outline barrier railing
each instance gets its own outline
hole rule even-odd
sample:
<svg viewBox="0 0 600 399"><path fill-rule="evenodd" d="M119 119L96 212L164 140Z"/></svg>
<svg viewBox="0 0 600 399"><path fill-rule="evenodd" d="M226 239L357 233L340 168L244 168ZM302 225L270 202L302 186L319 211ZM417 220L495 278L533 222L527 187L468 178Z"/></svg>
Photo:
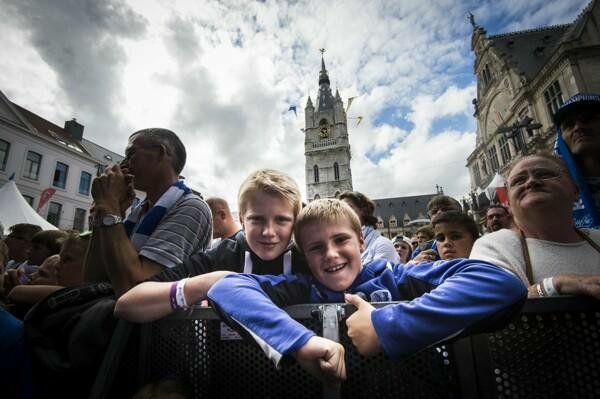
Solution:
<svg viewBox="0 0 600 399"><path fill-rule="evenodd" d="M400 363L392 362L383 354L368 359L358 354L347 337L344 320L354 309L346 304L299 305L285 309L291 316L318 334L340 342L346 347L347 381L342 384L340 390L324 390L320 383L296 364L277 370L256 345L239 339L218 318L210 308L198 308L190 315L178 314L157 322L140 326L119 322L90 398L129 398L143 384L167 377L176 377L190 387L194 397L209 398L377 398L542 398L559 397L600 398L600 342L597 337L600 330L600 302L587 298L561 297L528 300L520 315L505 328L489 334L482 334L433 346Z"/></svg>

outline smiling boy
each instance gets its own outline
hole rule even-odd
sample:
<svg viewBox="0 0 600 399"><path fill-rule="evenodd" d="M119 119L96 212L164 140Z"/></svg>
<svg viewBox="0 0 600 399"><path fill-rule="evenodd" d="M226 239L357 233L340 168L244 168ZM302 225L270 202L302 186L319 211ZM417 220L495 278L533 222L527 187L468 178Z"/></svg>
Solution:
<svg viewBox="0 0 600 399"><path fill-rule="evenodd" d="M347 321L348 335L362 355L372 355L383 351L391 358L398 361L439 341L486 330L498 325L519 310L526 296L525 287L515 275L488 263L472 260L439 261L419 268L379 261L361 265L360 258L363 243L360 221L349 206L336 199L325 199L312 202L301 211L294 228L296 242L305 254L312 276L300 275L261 276L245 274L228 275L213 286L208 293L211 303L224 319L242 334L254 338L277 366L284 356L293 356L306 370L327 381L345 379L344 351L341 345L321 337L292 319L281 307L302 303L333 303L346 301L357 306L358 310ZM363 299L376 302L395 301L411 301L375 309Z"/></svg>
<svg viewBox="0 0 600 399"><path fill-rule="evenodd" d="M232 272L239 272L261 274L274 274L309 273L305 260L291 242L293 225L302 205L299 188L292 178L278 171L267 169L261 169L250 174L241 185L238 196L240 219L243 229L232 238L224 239L215 247L205 252L192 255L187 262L171 269L167 269L147 281L131 289L118 300L114 311L117 317L136 322L147 322L159 319L179 309L186 309L192 305L206 299L206 293L212 284L223 276Z"/></svg>

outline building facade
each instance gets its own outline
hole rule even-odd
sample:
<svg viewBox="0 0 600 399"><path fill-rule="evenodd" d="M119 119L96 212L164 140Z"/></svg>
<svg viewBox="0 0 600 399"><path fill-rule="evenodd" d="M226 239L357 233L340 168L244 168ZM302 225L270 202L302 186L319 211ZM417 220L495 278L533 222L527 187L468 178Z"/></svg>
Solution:
<svg viewBox="0 0 600 399"><path fill-rule="evenodd" d="M411 236L415 233L418 228L429 223L427 212L427 203L434 197L440 193L401 197L378 199L373 199L376 205L375 214L378 220L377 225L377 230L385 237L392 238L398 235Z"/></svg>
<svg viewBox="0 0 600 399"><path fill-rule="evenodd" d="M471 14L473 29L471 47L475 54L474 71L477 77L477 98L473 100L477 122L476 147L467 159L472 191L479 193L487 187L497 172L504 176L512 161L526 154L552 149L555 139L556 130L552 121L553 113L572 95L582 92L600 92L600 6L593 0L572 23L488 36L484 28L478 25Z"/></svg>
<svg viewBox="0 0 600 399"><path fill-rule="evenodd" d="M0 91L0 186L12 177L22 195L34 209L51 223L62 229L74 229L82 231L88 228L89 209L92 203L91 184L98 170L102 170L106 164L120 161L120 156L82 139L84 126L74 120L66 121L64 128L54 124L18 105L13 103ZM49 200L40 206L40 200L44 191L54 191ZM88 147L93 147L97 154L92 152Z"/></svg>
<svg viewBox="0 0 600 399"><path fill-rule="evenodd" d="M347 125L347 118L343 102L338 91L333 96L330 86L330 82L323 57L319 77L319 90L315 107L309 95L305 110L305 163L306 190L308 201L320 198L327 198L338 197L343 191L353 191L351 168L350 166L351 154Z"/></svg>

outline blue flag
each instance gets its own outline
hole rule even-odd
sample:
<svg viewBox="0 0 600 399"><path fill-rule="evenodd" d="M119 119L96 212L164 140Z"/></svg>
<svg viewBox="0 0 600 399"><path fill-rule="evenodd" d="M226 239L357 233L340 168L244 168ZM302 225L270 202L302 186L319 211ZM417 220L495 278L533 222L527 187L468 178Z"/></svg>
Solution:
<svg viewBox="0 0 600 399"><path fill-rule="evenodd" d="M574 205L573 212L573 216L575 227L580 228L600 228L600 211L596 206L592 193L586 182L562 136L562 132L559 127L557 130L557 137L554 148L555 154L565 162L570 175L573 180L579 189L579 198Z"/></svg>
<svg viewBox="0 0 600 399"><path fill-rule="evenodd" d="M297 117L297 115L296 106L290 106L288 110L289 111L293 111L296 117Z"/></svg>

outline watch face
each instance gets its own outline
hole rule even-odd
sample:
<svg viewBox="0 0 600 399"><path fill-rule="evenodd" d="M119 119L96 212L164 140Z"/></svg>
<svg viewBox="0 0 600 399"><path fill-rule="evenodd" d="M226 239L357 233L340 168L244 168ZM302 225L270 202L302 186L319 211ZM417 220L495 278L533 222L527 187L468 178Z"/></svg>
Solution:
<svg viewBox="0 0 600 399"><path fill-rule="evenodd" d="M102 225L107 226L111 226L116 224L120 222L119 218L114 215L105 215L102 219Z"/></svg>

